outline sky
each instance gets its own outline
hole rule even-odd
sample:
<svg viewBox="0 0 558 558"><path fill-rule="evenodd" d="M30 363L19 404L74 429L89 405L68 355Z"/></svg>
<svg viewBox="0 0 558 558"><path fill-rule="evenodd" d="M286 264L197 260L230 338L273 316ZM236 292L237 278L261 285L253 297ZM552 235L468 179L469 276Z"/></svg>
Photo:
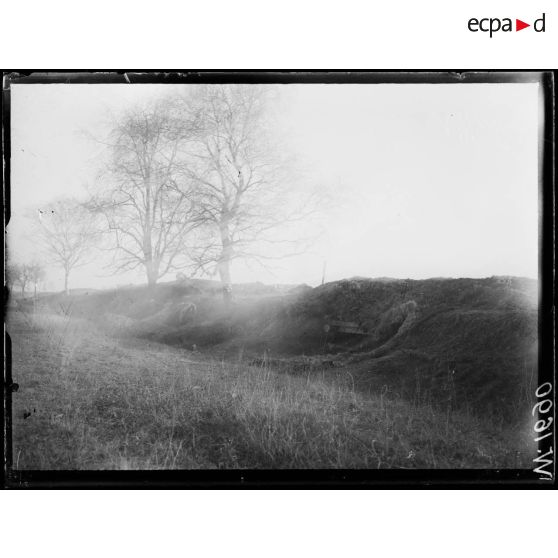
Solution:
<svg viewBox="0 0 558 558"><path fill-rule="evenodd" d="M538 276L538 84L292 84L275 86L280 91L274 111L278 134L285 140L301 171L296 186L301 192L312 188L327 191L330 201L317 215L320 233L306 253L266 264L266 269L236 261L233 267L233 282L295 283L320 284L325 264L326 282L354 276L411 278L448 277L484 277L496 275ZM27 85L12 85L11 221L8 226L8 242L11 258L17 261L46 260L30 234L29 209L63 196L85 196L85 187L93 185L105 150L83 132L101 136L108 131L109 116L136 103L177 91L185 86L159 85ZM71 286L98 288L145 281L140 271L116 276L103 265L103 256L98 253L93 262L72 272ZM47 265L46 289L61 290L64 281L61 271Z"/></svg>

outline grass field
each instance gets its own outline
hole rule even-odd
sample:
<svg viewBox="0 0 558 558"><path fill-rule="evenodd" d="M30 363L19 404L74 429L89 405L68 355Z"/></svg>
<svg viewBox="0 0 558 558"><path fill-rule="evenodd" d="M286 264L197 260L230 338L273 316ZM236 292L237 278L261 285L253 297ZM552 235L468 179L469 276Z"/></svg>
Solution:
<svg viewBox="0 0 558 558"><path fill-rule="evenodd" d="M273 369L263 361L255 366L249 358L219 359L209 351L200 353L140 339L122 338L90 321L61 314L13 311L9 315L8 330L12 339L13 379L21 387L13 396L13 452L15 469L93 469L330 468L504 468L529 467L532 458L529 432L509 422L485 420L454 406L451 395L435 407L418 397L406 400L381 392L370 394L355 390L351 373L340 368L334 376L316 369L305 372Z"/></svg>

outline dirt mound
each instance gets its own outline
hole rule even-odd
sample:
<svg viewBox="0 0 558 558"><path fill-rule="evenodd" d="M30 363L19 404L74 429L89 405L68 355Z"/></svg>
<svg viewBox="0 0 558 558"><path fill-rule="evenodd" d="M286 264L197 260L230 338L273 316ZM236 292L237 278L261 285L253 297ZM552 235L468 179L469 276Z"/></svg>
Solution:
<svg viewBox="0 0 558 558"><path fill-rule="evenodd" d="M373 390L386 389L406 397L412 397L417 388L437 401L446 401L449 392L453 401L478 410L486 406L511 415L516 411L514 406L526 393L526 384L537 365L537 318L535 282L516 278L512 281L501 281L496 278L416 281L377 281L358 278L324 285L265 308L253 307L246 318L238 317L243 334L228 340L229 345L242 345L249 349L300 358L304 355L324 356L342 364L354 376L357 387Z"/></svg>
<svg viewBox="0 0 558 558"><path fill-rule="evenodd" d="M361 388L374 390L387 389L406 397L413 397L418 389L438 401L446 400L449 392L454 401L478 410L484 407L510 415L517 412L516 403L526 394L526 387L537 366L537 284L533 281L519 278L507 279L475 279L380 282L360 279L335 283L317 289L293 306L281 327L283 334L279 347L290 347L299 352L304 344L296 344L302 334L316 349L321 345L326 348L322 352L339 353L350 357L347 367ZM357 323L366 335L351 335L331 329L320 334L318 330L320 318L325 322L333 317Z"/></svg>
<svg viewBox="0 0 558 558"><path fill-rule="evenodd" d="M42 303L58 313L88 318L119 332L188 348L195 346L225 356L244 351L254 356L266 354L270 365L288 358L293 370L305 369L307 357L333 362L352 374L359 389L387 389L409 398L419 385L422 393L429 392L439 399L441 389L447 389L450 379L453 393L464 402L482 405L482 401L500 401L507 407L525 391L525 381L537 368L537 283L530 279L493 277L485 279L432 279L423 281L355 278L326 284L313 289L306 286L291 289L257 283L236 287L234 304L224 306L219 283L210 281L182 281L162 284L151 290L146 287L123 288L111 291L91 292L67 297L60 295L42 298Z"/></svg>

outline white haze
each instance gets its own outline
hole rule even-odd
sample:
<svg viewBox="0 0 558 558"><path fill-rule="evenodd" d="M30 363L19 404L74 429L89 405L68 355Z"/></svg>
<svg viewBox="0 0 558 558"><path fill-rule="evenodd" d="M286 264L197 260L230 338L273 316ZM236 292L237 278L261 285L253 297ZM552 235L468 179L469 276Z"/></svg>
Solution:
<svg viewBox="0 0 558 558"><path fill-rule="evenodd" d="M326 261L326 281L355 276L415 278L508 275L538 277L538 86L534 84L452 85L282 85L276 111L281 137L286 138L303 172L296 186L302 189L320 187L327 190L331 202L318 214L322 233L307 253L267 264L269 269L234 262L233 275L234 282L301 283L319 284ZM106 132L107 113L115 113L130 104L178 90L185 86L127 85L16 85L12 87L11 221L7 230L11 258L22 263L38 258L47 265L46 289L62 289L62 273L50 266L29 234L28 208L67 195L84 196L86 184L93 185L103 149L85 137L83 129L99 137ZM105 287L145 281L140 272L113 276L103 265L106 257L97 253L93 263L72 271L71 287Z"/></svg>

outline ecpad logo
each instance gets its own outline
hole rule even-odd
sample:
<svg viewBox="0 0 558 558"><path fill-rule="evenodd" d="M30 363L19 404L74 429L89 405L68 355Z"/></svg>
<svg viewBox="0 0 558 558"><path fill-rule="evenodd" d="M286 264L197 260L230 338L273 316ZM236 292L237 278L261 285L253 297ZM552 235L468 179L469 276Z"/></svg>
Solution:
<svg viewBox="0 0 558 558"><path fill-rule="evenodd" d="M472 32L488 32L491 39L495 32L513 32L512 18L484 18L480 19L472 18L468 22L468 29ZM533 30L536 32L545 32L545 13L543 13L541 17L535 20L533 24ZM515 31L520 31L528 27L532 25L519 19L515 19Z"/></svg>

